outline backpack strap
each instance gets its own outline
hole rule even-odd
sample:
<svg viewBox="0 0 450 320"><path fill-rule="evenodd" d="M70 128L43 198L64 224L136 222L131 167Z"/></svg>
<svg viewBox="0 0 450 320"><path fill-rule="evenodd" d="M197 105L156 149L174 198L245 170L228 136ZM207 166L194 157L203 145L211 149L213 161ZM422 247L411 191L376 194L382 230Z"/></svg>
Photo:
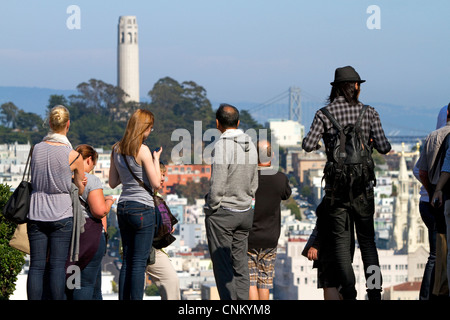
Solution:
<svg viewBox="0 0 450 320"><path fill-rule="evenodd" d="M346 155L345 150L345 136L342 127L339 123L333 116L326 107L324 107L319 110L331 121L333 125L338 131L340 142L339 156L336 170L335 175L336 173L336 177L334 181L334 185L332 187L332 192L331 205L335 204L334 203L335 197L335 191L337 187L337 183L339 179L343 172L344 163L344 159Z"/></svg>
<svg viewBox="0 0 450 320"><path fill-rule="evenodd" d="M360 111L360 113L358 117L357 122L355 124L356 127L360 128L362 123L362 119L368 107L368 105L363 105L363 106Z"/></svg>
<svg viewBox="0 0 450 320"><path fill-rule="evenodd" d="M339 162L342 162L346 155L345 150L345 136L343 132L342 126L339 123L333 116L326 107L324 107L320 109L325 116L329 119L337 130L338 130L340 139L340 147Z"/></svg>
<svg viewBox="0 0 450 320"><path fill-rule="evenodd" d="M338 131L342 131L342 128L338 121L336 120L326 107L324 107L319 110L332 122L332 124L335 126Z"/></svg>

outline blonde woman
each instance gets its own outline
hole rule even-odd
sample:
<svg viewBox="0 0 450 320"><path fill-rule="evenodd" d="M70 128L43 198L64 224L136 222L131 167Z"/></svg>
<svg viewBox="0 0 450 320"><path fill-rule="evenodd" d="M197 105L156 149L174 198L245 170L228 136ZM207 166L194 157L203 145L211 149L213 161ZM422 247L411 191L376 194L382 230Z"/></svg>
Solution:
<svg viewBox="0 0 450 320"><path fill-rule="evenodd" d="M122 191L118 201L117 214L123 249L123 262L119 278L119 300L143 300L146 263L149 256L154 235L155 225L155 209L152 195L142 186L138 183L133 174L139 179L150 189L159 188L161 177L159 166L159 160L162 148L152 153L148 147L143 144L153 129L154 117L150 111L138 108L129 120L124 134L121 140L114 145L112 150L109 177L109 184L112 189L122 183Z"/></svg>
<svg viewBox="0 0 450 320"><path fill-rule="evenodd" d="M73 212L71 195L72 177L73 171L75 185L79 188L80 195L84 190L85 179L83 160L73 148L66 136L70 126L69 111L64 106L58 105L51 109L49 116L50 133L41 142L35 145L31 161L31 178L33 190L31 196L29 218L27 225L28 234L30 242L30 265L27 282L27 292L29 300L39 300L43 298L43 291L44 285L49 288L49 299L60 300L65 299L65 265L69 252L71 242L73 222ZM49 272L44 284L44 271L48 268Z"/></svg>

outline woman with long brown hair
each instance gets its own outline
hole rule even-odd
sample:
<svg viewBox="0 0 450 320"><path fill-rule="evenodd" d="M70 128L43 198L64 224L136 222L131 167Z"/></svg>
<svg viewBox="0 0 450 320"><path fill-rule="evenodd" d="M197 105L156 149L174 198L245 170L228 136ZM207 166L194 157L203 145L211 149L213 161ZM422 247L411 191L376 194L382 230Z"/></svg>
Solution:
<svg viewBox="0 0 450 320"><path fill-rule="evenodd" d="M143 144L153 129L154 117L150 111L142 109L137 109L129 120L122 139L113 146L109 176L109 184L112 189L122 183L122 191L118 201L117 214L123 249L123 262L119 279L119 300L139 300L143 299L146 263L150 253L155 229L155 209L152 194L145 189L151 190L160 186L161 176L159 166L159 160L162 148L152 153L148 147ZM137 179L143 182L146 188L139 183Z"/></svg>

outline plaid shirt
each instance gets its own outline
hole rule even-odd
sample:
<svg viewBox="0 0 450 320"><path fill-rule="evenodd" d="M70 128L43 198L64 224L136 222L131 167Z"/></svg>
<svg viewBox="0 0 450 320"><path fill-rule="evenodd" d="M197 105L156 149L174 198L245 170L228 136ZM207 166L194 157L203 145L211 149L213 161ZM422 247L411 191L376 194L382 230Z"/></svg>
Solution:
<svg viewBox="0 0 450 320"><path fill-rule="evenodd" d="M362 120L361 128L368 143L372 138L372 144L375 149L382 154L385 154L391 150L391 146L385 135L384 131L382 127L378 112L373 107L369 106L366 111ZM303 139L302 146L305 151L310 152L317 149L318 144L324 133L329 132L333 134L337 132L330 120L319 110L316 113L307 136ZM327 106L328 111L333 115L342 127L344 127L349 124L355 124L356 122L363 104L352 105L345 101L345 97L337 97L332 103Z"/></svg>

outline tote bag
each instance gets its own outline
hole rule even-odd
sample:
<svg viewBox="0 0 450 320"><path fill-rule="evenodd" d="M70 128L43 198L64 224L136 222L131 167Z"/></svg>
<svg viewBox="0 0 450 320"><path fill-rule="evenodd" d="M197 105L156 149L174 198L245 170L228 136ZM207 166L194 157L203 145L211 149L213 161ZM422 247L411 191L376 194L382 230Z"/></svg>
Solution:
<svg viewBox="0 0 450 320"><path fill-rule="evenodd" d="M27 230L27 224L25 223L17 225L16 229L9 243L10 246L27 254L30 254L30 247L28 235Z"/></svg>

